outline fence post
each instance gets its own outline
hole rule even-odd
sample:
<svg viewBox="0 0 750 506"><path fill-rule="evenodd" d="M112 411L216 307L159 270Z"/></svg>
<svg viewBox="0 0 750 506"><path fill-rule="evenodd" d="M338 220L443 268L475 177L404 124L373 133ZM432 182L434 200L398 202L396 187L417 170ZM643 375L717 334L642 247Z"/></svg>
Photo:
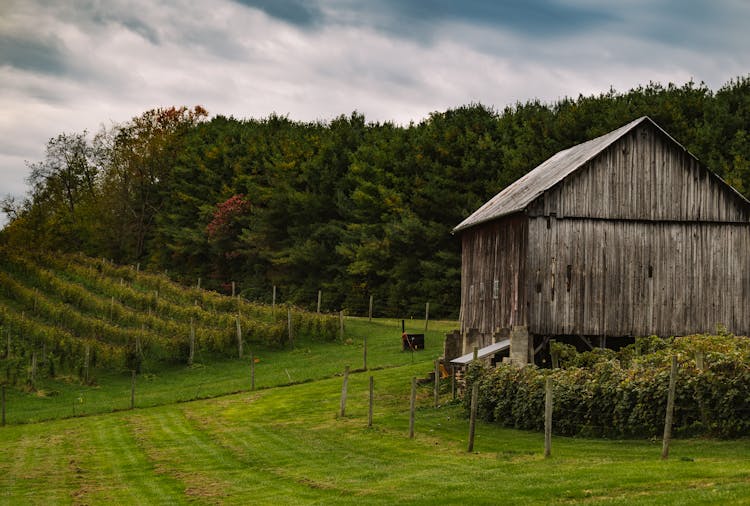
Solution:
<svg viewBox="0 0 750 506"><path fill-rule="evenodd" d="M35 349L32 353L31 364L31 383L32 387L35 387L36 374L37 370L37 353Z"/></svg>
<svg viewBox="0 0 750 506"><path fill-rule="evenodd" d="M456 376L455 365L451 365L451 389L452 399L455 400L456 398Z"/></svg>
<svg viewBox="0 0 750 506"><path fill-rule="evenodd" d="M373 416L374 394L374 377L371 375L369 378L369 398L368 421L368 427L371 428L373 423Z"/></svg>
<svg viewBox="0 0 750 506"><path fill-rule="evenodd" d="M479 382L475 381L472 386L471 404L470 417L469 434L469 438L467 452L473 452L475 435L476 418L478 397L478 383Z"/></svg>
<svg viewBox="0 0 750 506"><path fill-rule="evenodd" d="M435 360L434 364L435 366L434 390L434 407L437 408L439 403L440 383L440 371L439 367L440 363L439 360Z"/></svg>
<svg viewBox="0 0 750 506"><path fill-rule="evenodd" d="M84 379L87 384L89 381L89 374L90 352L90 345L86 343L85 350L84 375Z"/></svg>
<svg viewBox="0 0 750 506"><path fill-rule="evenodd" d="M190 323L189 346L189 350L188 365L192 365L194 360L195 348L195 333L194 320L191 316Z"/></svg>
<svg viewBox="0 0 750 506"><path fill-rule="evenodd" d="M291 308L288 308L288 334L289 342L291 347L294 348L293 326L292 313Z"/></svg>
<svg viewBox="0 0 750 506"><path fill-rule="evenodd" d="M671 433L673 421L673 417L676 385L677 367L678 367L676 354L672 356L669 382L668 393L663 440L663 444L661 456L662 460L668 459L669 453L669 446L671 438Z"/></svg>
<svg viewBox="0 0 750 506"><path fill-rule="evenodd" d="M414 438L414 424L415 420L416 398L416 379L415 375L412 379L411 386L410 409L409 434L409 438L412 439Z"/></svg>
<svg viewBox="0 0 750 506"><path fill-rule="evenodd" d="M705 354L703 351L699 350L695 352L695 358L696 368L701 371L703 371L705 367Z"/></svg>
<svg viewBox="0 0 750 506"><path fill-rule="evenodd" d="M426 331L428 330L429 314L429 302L426 303L425 312L425 326L424 330Z"/></svg>
<svg viewBox="0 0 750 506"><path fill-rule="evenodd" d="M272 298L272 312L275 316L276 295L276 285L273 285Z"/></svg>
<svg viewBox="0 0 750 506"><path fill-rule="evenodd" d="M201 287L201 277L198 277L197 284L197 289L200 289Z"/></svg>
<svg viewBox="0 0 750 506"><path fill-rule="evenodd" d="M240 319L239 316L236 319L236 329L238 348L238 354L240 359L242 358L243 354L242 332Z"/></svg>
<svg viewBox="0 0 750 506"><path fill-rule="evenodd" d="M544 432L545 436L544 449L544 457L546 458L550 457L551 453L552 418L553 404L552 378L547 376L545 386L545 419Z"/></svg>
<svg viewBox="0 0 750 506"><path fill-rule="evenodd" d="M136 375L136 371L132 369L131 374L131 388L130 409L134 409L135 405L135 397Z"/></svg>
<svg viewBox="0 0 750 506"><path fill-rule="evenodd" d="M1 391L2 395L1 396L1 403L0 403L2 408L1 410L2 414L1 419L1 425L5 427L6 421L6 386L2 384Z"/></svg>
<svg viewBox="0 0 750 506"><path fill-rule="evenodd" d="M344 313L342 309L339 313L340 327L340 339L343 340L344 336Z"/></svg>
<svg viewBox="0 0 750 506"><path fill-rule="evenodd" d="M250 361L251 383L251 390L255 390L255 368L254 366L255 362L253 352L251 348L250 353Z"/></svg>
<svg viewBox="0 0 750 506"><path fill-rule="evenodd" d="M370 295L369 300L368 320L368 323L372 321L373 305L373 295Z"/></svg>
<svg viewBox="0 0 750 506"><path fill-rule="evenodd" d="M350 366L346 366L344 372L341 397L340 404L340 417L345 417L345 412L347 396L348 380Z"/></svg>
<svg viewBox="0 0 750 506"><path fill-rule="evenodd" d="M363 338L363 369L367 371L367 337L366 334Z"/></svg>
<svg viewBox="0 0 750 506"><path fill-rule="evenodd" d="M549 346L550 346L551 365L553 369L555 369L559 368L559 360L560 356L559 351L553 349L555 345L555 340L550 340Z"/></svg>
<svg viewBox="0 0 750 506"><path fill-rule="evenodd" d="M232 281L231 284L231 295L233 299L235 296L236 290L236 286L235 281Z"/></svg>
<svg viewBox="0 0 750 506"><path fill-rule="evenodd" d="M320 314L321 308L322 291L319 288L318 292L317 301L317 314Z"/></svg>

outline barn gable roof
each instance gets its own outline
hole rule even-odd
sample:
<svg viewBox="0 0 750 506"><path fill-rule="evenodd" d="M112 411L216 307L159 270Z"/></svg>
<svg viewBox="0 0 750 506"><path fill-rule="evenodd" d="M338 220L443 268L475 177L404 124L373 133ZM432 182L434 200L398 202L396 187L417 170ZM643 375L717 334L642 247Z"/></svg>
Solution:
<svg viewBox="0 0 750 506"><path fill-rule="evenodd" d="M641 124L648 123L652 125L678 146L687 152L687 150L647 116L643 116L609 133L558 152L531 171L508 186L454 228L453 233L523 210L542 194L579 169L619 139ZM730 186L725 185L745 202L748 201Z"/></svg>

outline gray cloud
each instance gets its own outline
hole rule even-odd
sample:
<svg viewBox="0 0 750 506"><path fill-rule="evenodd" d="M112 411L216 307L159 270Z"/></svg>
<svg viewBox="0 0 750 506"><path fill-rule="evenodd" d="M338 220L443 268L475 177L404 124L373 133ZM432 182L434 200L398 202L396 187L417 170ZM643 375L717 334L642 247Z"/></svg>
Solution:
<svg viewBox="0 0 750 506"><path fill-rule="evenodd" d="M317 2L310 0L234 0L239 4L248 7L261 10L268 15L279 20L301 27L312 27L322 22L324 17L321 9Z"/></svg>
<svg viewBox="0 0 750 506"><path fill-rule="evenodd" d="M65 60L65 46L61 40L53 36L41 38L0 33L0 65L6 65L23 70L53 75L65 74L68 70Z"/></svg>
<svg viewBox="0 0 750 506"><path fill-rule="evenodd" d="M407 26L415 22L432 25L435 21L446 22L461 22L504 29L527 36L548 39L559 35L583 30L610 20L612 16L600 7L574 5L552 0L507 0L501 1L465 0L458 2L451 0L436 0L429 2L417 0L388 0L384 2L402 19Z"/></svg>
<svg viewBox="0 0 750 506"><path fill-rule="evenodd" d="M27 170L23 161L39 161L48 139L62 132L97 131L100 123L123 122L153 107L202 104L213 114L260 118L274 112L299 120L326 120L357 109L372 121L419 122L431 112L476 101L501 109L506 105L535 98L546 100L602 92L612 86L621 91L653 81L682 83L692 78L715 88L750 69L745 21L750 18L750 4L739 0L715 1L705 5L697 0L624 0L604 6L599 0L459 1L382 0L375 2L348 0L218 0L207 2L188 0L108 0L73 0L64 3L0 0L0 189L0 193L19 193Z"/></svg>

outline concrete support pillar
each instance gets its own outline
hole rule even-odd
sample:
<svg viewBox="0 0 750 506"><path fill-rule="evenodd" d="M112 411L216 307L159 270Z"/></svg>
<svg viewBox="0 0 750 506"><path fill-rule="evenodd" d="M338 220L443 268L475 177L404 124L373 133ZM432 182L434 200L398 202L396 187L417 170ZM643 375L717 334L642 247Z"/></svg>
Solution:
<svg viewBox="0 0 750 506"><path fill-rule="evenodd" d="M513 327L510 333L510 362L514 364L522 367L529 363L529 356L533 351L530 337L527 326L513 326Z"/></svg>
<svg viewBox="0 0 750 506"><path fill-rule="evenodd" d="M468 353L472 350L474 346L482 347L479 341L481 336L480 335L479 330L475 328L471 328L464 335L462 350L462 354Z"/></svg>
<svg viewBox="0 0 750 506"><path fill-rule="evenodd" d="M446 334L445 339L443 356L446 364L449 364L451 360L457 358L463 354L462 351L463 337L459 330L454 331Z"/></svg>

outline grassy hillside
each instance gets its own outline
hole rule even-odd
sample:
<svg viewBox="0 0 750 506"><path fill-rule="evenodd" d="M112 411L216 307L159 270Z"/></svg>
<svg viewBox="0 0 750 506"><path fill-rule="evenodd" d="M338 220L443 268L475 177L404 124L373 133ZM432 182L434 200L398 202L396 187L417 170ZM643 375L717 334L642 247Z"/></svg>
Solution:
<svg viewBox="0 0 750 506"><path fill-rule="evenodd" d="M424 356L417 364L374 371L375 403L373 428L367 428L367 372L351 374L346 417L338 417L341 377L188 403L0 429L0 487L8 504L103 503L349 504L440 503L490 504L519 503L696 504L701 503L742 504L750 494L750 441L719 442L706 440L674 441L669 462L659 460L659 442L554 438L552 459L542 458L543 434L511 430L479 423L474 454L466 454L467 422L448 394L443 395L441 408L433 408L430 387L419 388L415 439L408 439L409 378L424 375L432 368Z"/></svg>
<svg viewBox="0 0 750 506"><path fill-rule="evenodd" d="M15 385L26 383L33 388L38 379L46 376L73 375L90 382L92 370L99 366L110 372L136 370L140 372L160 371L166 364L191 364L200 353L223 357L238 356L252 345L291 346L288 311L291 310L292 340L310 339L324 341L339 337L339 318L328 315L319 315L280 305L275 307L252 303L237 297L222 296L214 292L178 285L163 275L144 273L133 267L115 266L106 261L77 255L63 257L13 252L3 249L0 253L0 352L5 382Z"/></svg>
<svg viewBox="0 0 750 506"><path fill-rule="evenodd" d="M347 364L354 370L363 366L364 337L367 336L367 364L369 368L386 368L433 360L442 354L442 334L456 327L454 322L430 322L430 329L427 333L427 350L413 354L400 352L400 321L381 319L368 323L366 318L345 318L345 340L325 341L303 338L297 342L293 350L260 344L251 348L255 361L256 390L331 377L341 373ZM130 404L131 384L131 372L101 367L91 372L96 381L88 385L74 377L64 376L38 378L34 391L19 386L8 390L7 420L11 424L32 422L128 409ZM164 364L158 369L138 375L136 382L136 407L160 405L250 390L251 382L249 356L241 360L198 353L194 365ZM424 320L406 320L407 331L424 331Z"/></svg>
<svg viewBox="0 0 750 506"><path fill-rule="evenodd" d="M250 357L236 358L233 340L229 354L200 345L190 366L179 360L147 355L136 385L136 409L129 411L131 374L124 366L102 360L91 366L89 382L58 369L54 375L39 373L32 386L24 379L8 389L6 426L0 428L0 503L7 504L348 504L523 503L691 504L703 503L742 504L750 494L750 440L718 441L703 439L673 441L669 462L660 461L661 442L554 437L552 459L542 457L543 435L479 422L474 453L466 453L468 422L446 388L436 409L430 384L418 388L415 439L408 439L410 378L427 376L442 351L442 333L456 327L454 322L430 322L426 350L412 354L400 351L400 320L345 319L345 337L339 340L337 318L333 338L318 338L314 332L300 333L293 347L250 337L245 352L255 356L256 390L250 390ZM145 324L157 340L170 325L189 332L183 312L218 333L223 317L232 324L238 300L171 284L166 278L81 257L29 260L3 258L3 338L10 323L13 354L4 365L23 358L27 374L29 353L44 344L52 351L58 339L119 345L117 334L109 340L86 334L87 329L118 329L121 338ZM239 301L242 318L271 325L276 323L268 308ZM344 366L352 367L346 416L338 416ZM373 428L367 428L368 382L371 374L375 383ZM406 320L408 331L423 331L424 321ZM13 330L26 321L35 323L20 327L30 339L21 339ZM316 316L300 313L294 318L315 321ZM50 335L26 332L50 327ZM362 370L366 339L368 371Z"/></svg>

